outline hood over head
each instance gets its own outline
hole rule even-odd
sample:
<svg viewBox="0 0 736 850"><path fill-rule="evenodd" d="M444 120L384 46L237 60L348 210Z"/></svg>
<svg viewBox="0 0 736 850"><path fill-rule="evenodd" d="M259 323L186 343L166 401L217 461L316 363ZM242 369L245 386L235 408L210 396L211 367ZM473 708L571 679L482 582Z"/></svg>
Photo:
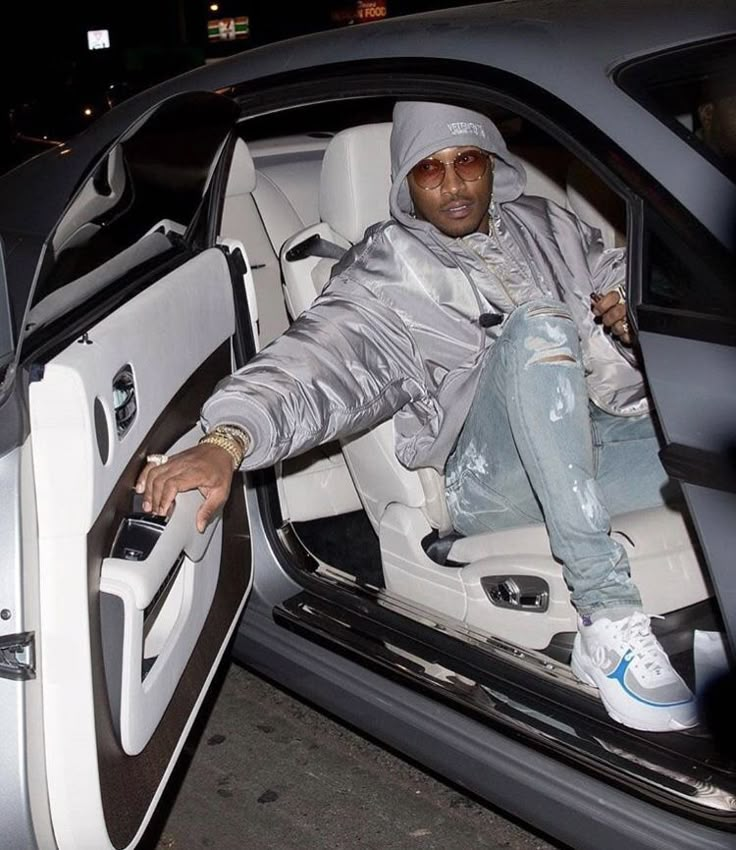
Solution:
<svg viewBox="0 0 736 850"><path fill-rule="evenodd" d="M449 104L415 101L400 101L394 107L391 140L392 185L390 195L390 212L402 224L416 223L411 216L413 206L406 178L411 168L424 158L440 150L450 147L474 146L493 154L495 158L493 197L495 202L502 203L516 199L522 194L526 185L526 174L521 162L508 151L505 141L492 121L478 112Z"/></svg>

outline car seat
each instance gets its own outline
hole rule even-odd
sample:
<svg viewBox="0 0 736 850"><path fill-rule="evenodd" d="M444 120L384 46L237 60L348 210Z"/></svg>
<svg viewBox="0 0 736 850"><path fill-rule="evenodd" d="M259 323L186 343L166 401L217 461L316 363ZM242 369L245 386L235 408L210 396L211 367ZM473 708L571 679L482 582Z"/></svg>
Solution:
<svg viewBox="0 0 736 850"><path fill-rule="evenodd" d="M445 502L443 478L433 470L407 470L395 458L393 424L390 420L367 432L342 440L342 451L364 508L379 539L386 591L407 601L430 617L454 618L470 630L493 635L530 648L546 649L558 634L576 631L576 618L559 564L552 555L545 526L539 524L463 538L453 534ZM321 172L319 197L320 223L294 234L283 246L281 257L286 302L294 316L306 308L327 283L335 255L361 238L367 226L387 218L390 183L389 123L353 127L334 136L326 151ZM678 511L663 507L614 517L613 530L625 547L649 614L675 610L707 598L708 592L686 523ZM534 171L534 191L564 200L557 183L546 188L544 174Z"/></svg>

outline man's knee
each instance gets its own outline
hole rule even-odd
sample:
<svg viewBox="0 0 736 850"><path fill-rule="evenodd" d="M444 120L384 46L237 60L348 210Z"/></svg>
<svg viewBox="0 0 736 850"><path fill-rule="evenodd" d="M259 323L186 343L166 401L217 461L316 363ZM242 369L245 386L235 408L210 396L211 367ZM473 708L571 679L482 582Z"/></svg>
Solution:
<svg viewBox="0 0 736 850"><path fill-rule="evenodd" d="M565 304L558 302L543 300L536 300L518 307L510 316L507 329L517 342L521 344L526 356L524 366L578 364L580 357L580 349L578 333L571 313Z"/></svg>

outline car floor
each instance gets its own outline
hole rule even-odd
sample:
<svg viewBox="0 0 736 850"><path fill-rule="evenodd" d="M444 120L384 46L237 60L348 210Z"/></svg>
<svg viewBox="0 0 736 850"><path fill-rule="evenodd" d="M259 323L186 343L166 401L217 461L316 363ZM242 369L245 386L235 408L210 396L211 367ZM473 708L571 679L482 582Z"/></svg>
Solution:
<svg viewBox="0 0 736 850"><path fill-rule="evenodd" d="M550 843L358 734L234 663L220 675L219 692L210 701L205 718L191 738L174 786L146 837L141 850L195 850L199 848L266 850L405 850L465 850L475 847L485 850L560 850L562 845Z"/></svg>

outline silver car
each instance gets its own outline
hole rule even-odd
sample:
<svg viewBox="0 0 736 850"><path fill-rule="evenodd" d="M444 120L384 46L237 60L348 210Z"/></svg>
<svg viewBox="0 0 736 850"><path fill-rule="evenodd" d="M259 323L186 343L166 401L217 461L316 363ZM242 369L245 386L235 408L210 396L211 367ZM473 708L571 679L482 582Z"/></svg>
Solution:
<svg viewBox="0 0 736 850"><path fill-rule="evenodd" d="M0 178L0 484L3 502L0 577L0 842L5 850L103 850L135 847L150 819L217 668L225 652L556 839L577 848L736 849L736 784L730 647L736 646L736 314L736 187L726 119L715 141L707 108L727 101L736 39L736 8L731 0L511 0L383 21L272 44L187 73L122 103L77 137ZM390 115L397 98L458 102L491 115L528 169L528 193L548 196L600 229L606 245L627 244L630 309L662 431L662 458L687 505L615 516L611 530L626 546L649 613L674 664L701 696L702 723L689 733L646 734L611 722L594 691L569 673L574 613L542 525L466 539L446 532L441 480L396 464L390 423L240 479L222 517L200 536L192 522L200 496L185 493L168 520L144 514L132 486L147 454L184 448L198 440L198 410L216 383L289 326L324 286L336 257L388 212Z"/></svg>

